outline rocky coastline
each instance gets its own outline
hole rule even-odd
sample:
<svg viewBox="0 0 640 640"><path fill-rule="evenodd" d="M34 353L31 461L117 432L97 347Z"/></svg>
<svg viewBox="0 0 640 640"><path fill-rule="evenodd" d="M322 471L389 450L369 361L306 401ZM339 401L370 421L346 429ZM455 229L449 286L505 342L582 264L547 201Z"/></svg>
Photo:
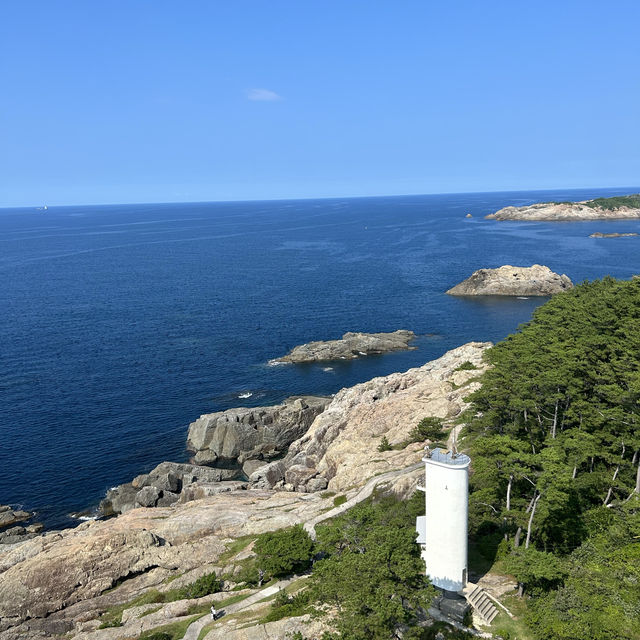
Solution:
<svg viewBox="0 0 640 640"><path fill-rule="evenodd" d="M454 296L473 296L488 295L511 296L549 296L569 289L573 287L571 280L564 274L560 275L551 271L548 267L536 264L530 267L521 267L505 265L495 269L480 269L476 271L468 278L445 292Z"/></svg>
<svg viewBox="0 0 640 640"><path fill-rule="evenodd" d="M369 355L376 355L394 351L412 349L409 343L416 337L412 331L404 330L398 330L390 333L374 333L348 332L343 335L341 339L324 341L315 341L294 347L288 354L279 358L272 360L273 363L297 363L326 362L340 360L349 360Z"/></svg>
<svg viewBox="0 0 640 640"><path fill-rule="evenodd" d="M216 456L216 463L242 460L243 455L263 455L243 461L258 460L262 463L246 480L232 481L225 474L233 469L165 462L129 483L128 493L108 496L112 514L121 514L105 520L84 522L74 529L48 532L26 541L0 547L0 640L51 638L62 633L78 640L121 640L175 620L184 620L189 610L203 601L185 600L155 607L151 616L123 615L120 627L101 628L100 616L109 607L127 602L153 589L162 593L176 584L187 583L210 571L231 574L238 569L236 556L223 555L234 539L296 524L314 522L329 510L338 491L351 501L372 479L389 476L385 490L405 495L413 490L422 474L419 464L423 443L406 444L409 431L426 415L439 417L449 426L466 408L465 397L478 386L477 377L487 368L482 356L490 343L468 343L419 368L374 379L339 392L332 399L293 399L283 404L288 411L298 412L302 432L279 452L285 457L270 461L269 420L265 411L262 424L263 435L254 440L235 437L236 445L224 449L233 432L244 433L250 419L228 422L229 411L202 417L188 434L193 448ZM390 451L377 451L382 436L398 446ZM226 636L229 640L250 637L246 628ZM224 598L224 594L212 594L204 604ZM294 433L285 423L283 430Z"/></svg>

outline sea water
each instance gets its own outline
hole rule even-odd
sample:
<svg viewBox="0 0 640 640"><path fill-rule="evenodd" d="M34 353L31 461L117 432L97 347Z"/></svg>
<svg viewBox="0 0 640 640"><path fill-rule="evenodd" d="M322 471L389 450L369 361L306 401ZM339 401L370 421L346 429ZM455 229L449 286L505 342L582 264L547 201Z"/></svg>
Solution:
<svg viewBox="0 0 640 640"><path fill-rule="evenodd" d="M483 216L505 206L552 200L563 201L629 193L629 189L571 191L490 193L289 201L60 207L0 209L0 502L34 510L50 528L70 525L69 513L95 506L109 487L126 482L164 460L187 461L185 442L189 423L204 413L236 407L274 404L293 394L328 394L374 377L419 366L468 341L500 340L528 319L542 298L453 298L444 292L479 268L540 263L578 282L610 275L627 278L640 271L640 238L589 239L591 232L640 232L640 221L553 223L488 221ZM389 331L413 329L417 349L345 362L271 366L267 363L299 343L339 338L345 331Z"/></svg>

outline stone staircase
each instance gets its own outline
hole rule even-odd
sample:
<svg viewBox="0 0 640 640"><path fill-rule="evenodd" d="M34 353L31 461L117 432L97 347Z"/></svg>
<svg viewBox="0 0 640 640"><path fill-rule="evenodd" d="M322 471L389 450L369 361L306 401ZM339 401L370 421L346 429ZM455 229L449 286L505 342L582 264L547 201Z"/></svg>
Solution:
<svg viewBox="0 0 640 640"><path fill-rule="evenodd" d="M486 624L490 624L498 614L497 608L495 607L487 593L479 585L469 582L463 590L463 593L467 601L472 607L475 613L477 613Z"/></svg>

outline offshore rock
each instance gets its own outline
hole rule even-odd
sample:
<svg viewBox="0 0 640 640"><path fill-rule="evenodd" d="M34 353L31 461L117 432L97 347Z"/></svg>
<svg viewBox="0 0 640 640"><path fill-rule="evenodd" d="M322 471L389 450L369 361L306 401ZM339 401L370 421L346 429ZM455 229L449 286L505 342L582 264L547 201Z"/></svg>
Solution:
<svg viewBox="0 0 640 640"><path fill-rule="evenodd" d="M280 405L250 408L236 408L225 411L203 415L190 425L187 441L187 449L196 452L194 459L198 463L201 459L231 462L242 465L248 460L269 460L281 455L292 441L304 434L318 414L322 412L330 401L329 398L311 396L290 397Z"/></svg>
<svg viewBox="0 0 640 640"><path fill-rule="evenodd" d="M450 289L445 293L456 296L481 295L522 296L549 296L572 288L573 284L567 276L554 273L548 267L535 264L530 267L516 267L507 265L494 269L481 269L476 271L467 279Z"/></svg>
<svg viewBox="0 0 640 640"><path fill-rule="evenodd" d="M400 350L413 349L408 344L416 337L412 331L404 330L399 330L389 333L369 333L351 332L345 333L340 340L316 341L294 347L288 354L272 361L278 363L302 363L354 359L362 356L385 353Z"/></svg>
<svg viewBox="0 0 640 640"><path fill-rule="evenodd" d="M589 235L590 238L609 238L630 237L634 237L640 235L634 232L626 233L609 233L595 232Z"/></svg>

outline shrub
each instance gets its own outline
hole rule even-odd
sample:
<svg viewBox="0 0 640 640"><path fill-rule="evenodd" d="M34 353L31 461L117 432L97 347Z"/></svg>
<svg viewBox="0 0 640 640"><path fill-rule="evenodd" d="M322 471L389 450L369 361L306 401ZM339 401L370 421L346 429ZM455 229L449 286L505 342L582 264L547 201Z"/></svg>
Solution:
<svg viewBox="0 0 640 640"><path fill-rule="evenodd" d="M220 581L215 573L210 573L199 578L193 583L184 587L179 590L180 599L190 599L199 598L222 590L222 582Z"/></svg>
<svg viewBox="0 0 640 640"><path fill-rule="evenodd" d="M260 620L262 624L279 620L283 618L303 615L306 611L310 600L310 593L307 591L301 591L291 597L284 591L279 591L276 595L269 613Z"/></svg>
<svg viewBox="0 0 640 640"><path fill-rule="evenodd" d="M392 448L386 436L387 435L383 436L377 448L379 452L389 451L393 449Z"/></svg>
<svg viewBox="0 0 640 640"><path fill-rule="evenodd" d="M288 575L295 572L305 570L310 566L314 548L313 542L301 524L293 527L263 534L259 536L254 546L257 566L262 569L268 574L275 577Z"/></svg>
<svg viewBox="0 0 640 640"><path fill-rule="evenodd" d="M473 364L473 363L469 361L464 361L461 365L454 369L454 372L463 371L473 370L477 370L478 367Z"/></svg>

